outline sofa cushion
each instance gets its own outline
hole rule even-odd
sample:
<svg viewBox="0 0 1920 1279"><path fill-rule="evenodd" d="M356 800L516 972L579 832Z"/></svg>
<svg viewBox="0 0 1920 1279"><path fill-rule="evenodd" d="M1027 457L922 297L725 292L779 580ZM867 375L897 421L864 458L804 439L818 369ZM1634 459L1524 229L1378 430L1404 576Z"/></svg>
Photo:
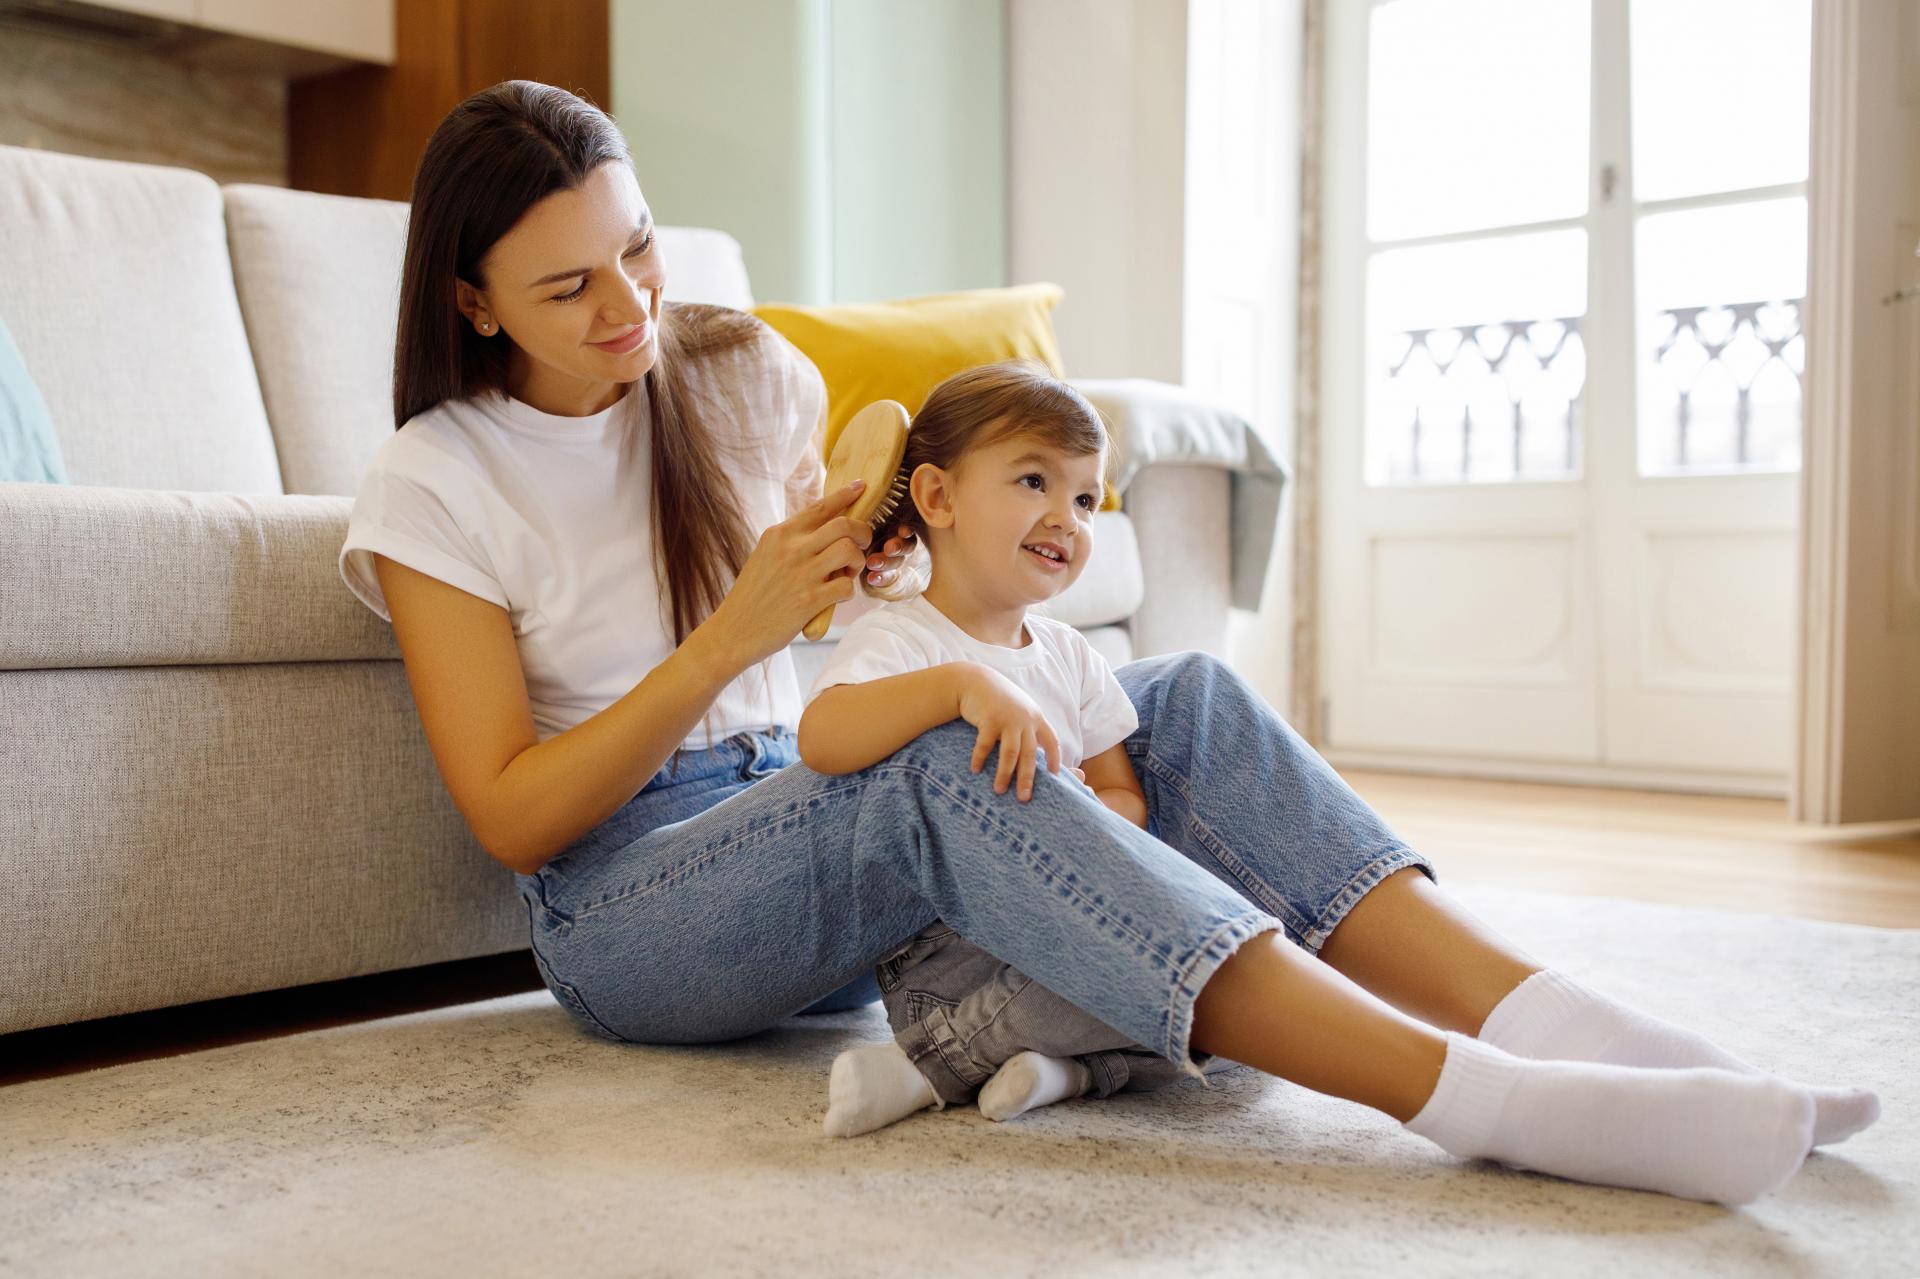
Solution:
<svg viewBox="0 0 1920 1279"><path fill-rule="evenodd" d="M254 493L281 492L278 463L233 284L219 187L208 177L193 171L0 146L0 311L54 419L69 476L75 484Z"/></svg>
<svg viewBox="0 0 1920 1279"><path fill-rule="evenodd" d="M407 203L330 195L249 184L222 187L235 282L281 464L286 493L352 495L368 458L393 431L393 365L400 276L408 217Z"/></svg>
<svg viewBox="0 0 1920 1279"><path fill-rule="evenodd" d="M390 626L356 601L337 576L337 560L353 500L335 495L240 495L0 482L0 653L0 670L395 659L399 654ZM1140 557L1128 515L1108 511L1095 516L1095 565L1043 612L1089 632L1133 617L1145 597ZM795 640L795 656L832 647ZM1102 651L1111 659L1120 648L1112 637Z"/></svg>
<svg viewBox="0 0 1920 1279"><path fill-rule="evenodd" d="M982 365L1017 358L1038 359L1058 377L1064 373L1050 314L1064 294L1057 285L1040 283L939 294L884 302L817 305L761 304L752 311L791 341L818 367L829 391L829 410L825 449L829 454L842 428L860 408L879 400L896 400L916 414L936 385L953 374ZM1118 494L1110 484L1104 490L1101 510L1119 509Z"/></svg>
<svg viewBox="0 0 1920 1279"><path fill-rule="evenodd" d="M372 456L396 428L392 411L396 327L409 212L407 203L319 194L250 184L224 186L235 278L289 493L353 495ZM740 246L729 234L707 228L658 227L659 244L667 266L666 298L745 308L751 304Z"/></svg>
<svg viewBox="0 0 1920 1279"><path fill-rule="evenodd" d="M339 581L335 565L352 500L335 496L247 495L0 483L0 653L0 670L380 659L399 656L390 628L358 603Z"/></svg>

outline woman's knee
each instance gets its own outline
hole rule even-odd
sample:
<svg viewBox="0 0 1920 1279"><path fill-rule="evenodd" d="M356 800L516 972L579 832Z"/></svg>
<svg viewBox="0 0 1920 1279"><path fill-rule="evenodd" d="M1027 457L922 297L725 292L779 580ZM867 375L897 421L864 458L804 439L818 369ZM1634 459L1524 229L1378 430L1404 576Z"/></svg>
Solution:
<svg viewBox="0 0 1920 1279"><path fill-rule="evenodd" d="M1196 649L1187 649L1137 659L1116 669L1116 674L1128 687L1161 684L1179 684L1216 681L1223 677L1238 680L1238 675L1229 664L1211 653Z"/></svg>
<svg viewBox="0 0 1920 1279"><path fill-rule="evenodd" d="M957 776L971 771L972 757L978 741L979 729L963 719L956 718L926 730L902 747L888 759L923 767L943 775Z"/></svg>
<svg viewBox="0 0 1920 1279"><path fill-rule="evenodd" d="M1134 661L1117 669L1115 674L1144 719L1158 723L1160 708L1169 705L1213 705L1223 699L1244 703L1262 700L1231 665L1205 650L1183 650Z"/></svg>

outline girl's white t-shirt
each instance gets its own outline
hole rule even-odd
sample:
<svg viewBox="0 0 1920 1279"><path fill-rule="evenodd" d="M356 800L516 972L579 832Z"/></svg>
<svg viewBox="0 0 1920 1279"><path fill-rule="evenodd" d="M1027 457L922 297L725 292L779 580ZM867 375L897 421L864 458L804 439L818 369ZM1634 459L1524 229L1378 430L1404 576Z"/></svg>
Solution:
<svg viewBox="0 0 1920 1279"><path fill-rule="evenodd" d="M978 661L1000 672L1034 699L1061 743L1061 767L1074 767L1129 737L1138 726L1137 712L1106 661L1079 630L1059 620L1028 614L1025 625L1030 641L1020 649L991 644L973 637L921 595L867 612L850 625L808 691L808 703L830 686L873 680L956 661Z"/></svg>
<svg viewBox="0 0 1920 1279"><path fill-rule="evenodd" d="M551 415L500 393L446 402L413 418L380 447L360 485L338 564L346 584L372 611L391 621L371 559L376 552L508 610L540 742L594 716L630 691L674 650L668 591L656 574L652 525L651 428L644 382L635 382L611 408L587 417ZM812 362L769 328L743 347L707 357L688 387L703 400L703 421L722 446L721 463L735 483L752 538L817 498L824 480L825 387ZM802 707L793 658L784 649L730 682L684 745L702 750L739 731L797 726Z"/></svg>

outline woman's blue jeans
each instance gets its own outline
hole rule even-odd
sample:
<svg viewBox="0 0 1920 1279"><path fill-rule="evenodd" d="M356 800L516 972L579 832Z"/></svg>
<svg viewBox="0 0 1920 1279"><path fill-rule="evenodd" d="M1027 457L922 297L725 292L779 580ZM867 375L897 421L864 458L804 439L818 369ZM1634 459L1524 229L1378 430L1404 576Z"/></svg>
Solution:
<svg viewBox="0 0 1920 1279"><path fill-rule="evenodd" d="M798 1012L850 1006L874 996L872 969L935 919L1197 1077L1188 1044L1195 998L1219 965L1248 937L1274 929L1316 952L1350 908L1385 877L1410 865L1437 879L1431 863L1407 846L1233 670L1207 654L1185 651L1136 661L1115 671L1140 718L1125 746L1148 798L1149 830L1134 827L1070 774L1037 770L1029 800L993 792L996 755L978 774L969 771L977 730L960 719L931 729L886 759L850 775L820 775L799 762L791 730L739 734L662 770L624 808L530 876L518 876L541 977L576 1021L606 1038L655 1044L713 1043L752 1034Z"/></svg>

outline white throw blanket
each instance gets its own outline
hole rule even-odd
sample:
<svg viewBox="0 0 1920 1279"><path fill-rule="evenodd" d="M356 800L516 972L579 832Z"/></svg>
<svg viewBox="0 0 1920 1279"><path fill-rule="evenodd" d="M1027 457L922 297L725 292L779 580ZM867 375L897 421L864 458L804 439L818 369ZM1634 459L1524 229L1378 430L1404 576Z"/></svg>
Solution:
<svg viewBox="0 0 1920 1279"><path fill-rule="evenodd" d="M1071 383L1105 416L1116 441L1115 491L1122 491L1141 467L1158 462L1217 466L1231 471L1231 604L1240 609L1258 610L1277 533L1281 497L1290 472L1273 454L1266 440L1241 416L1173 384L1145 379L1070 379Z"/></svg>

